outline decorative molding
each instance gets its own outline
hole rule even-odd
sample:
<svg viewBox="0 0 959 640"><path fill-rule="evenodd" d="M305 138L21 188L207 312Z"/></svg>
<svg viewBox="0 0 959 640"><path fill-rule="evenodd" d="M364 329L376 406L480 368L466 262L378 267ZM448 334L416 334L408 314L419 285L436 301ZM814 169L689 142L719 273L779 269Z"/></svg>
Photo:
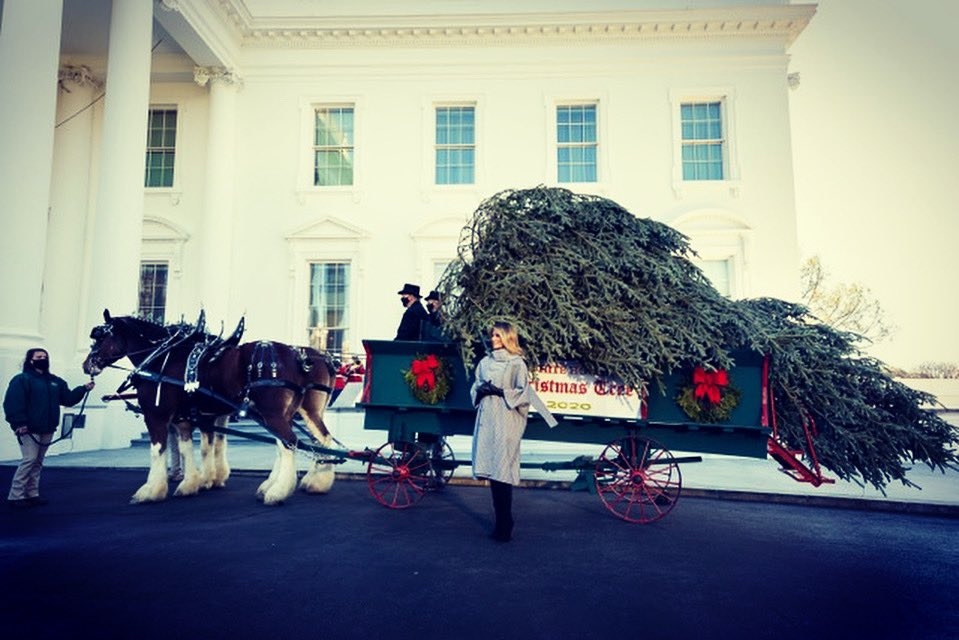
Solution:
<svg viewBox="0 0 959 640"><path fill-rule="evenodd" d="M179 0L158 0L157 5L165 11L171 12L175 12L179 13L181 9Z"/></svg>
<svg viewBox="0 0 959 640"><path fill-rule="evenodd" d="M220 82L231 85L238 85L242 84L242 80L232 69L228 69L221 67L200 67L194 67L194 80L199 86L203 87L212 82Z"/></svg>
<svg viewBox="0 0 959 640"><path fill-rule="evenodd" d="M286 235L286 240L294 242L299 241L334 240L352 240L356 241L371 238L370 234L362 228L338 218L331 216L325 216L297 229Z"/></svg>
<svg viewBox="0 0 959 640"><path fill-rule="evenodd" d="M789 88L793 90L797 89L800 85L801 78L799 72L787 73L787 83Z"/></svg>
<svg viewBox="0 0 959 640"><path fill-rule="evenodd" d="M73 65L64 65L59 68L58 75L58 84L60 89L69 93L70 91L65 84L70 83L80 86L90 86L98 90L103 88L104 82L94 76L90 68L84 65L75 66Z"/></svg>
<svg viewBox="0 0 959 640"><path fill-rule="evenodd" d="M443 46L467 42L475 44L516 44L526 42L594 42L599 40L702 39L721 37L761 37L783 39L787 47L801 33L815 13L815 5L741 6L695 10L671 11L627 10L622 11L476 14L352 16L340 15L280 15L254 14L246 0L219 0L220 11L233 23L244 44L283 48L313 48L355 46Z"/></svg>

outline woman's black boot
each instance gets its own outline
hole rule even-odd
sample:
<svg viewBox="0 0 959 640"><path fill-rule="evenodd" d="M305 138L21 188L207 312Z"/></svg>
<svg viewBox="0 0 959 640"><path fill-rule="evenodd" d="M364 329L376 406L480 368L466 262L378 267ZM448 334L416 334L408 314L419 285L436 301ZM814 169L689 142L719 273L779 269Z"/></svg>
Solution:
<svg viewBox="0 0 959 640"><path fill-rule="evenodd" d="M491 539L502 542L507 542L511 540L511 535L513 527L513 520L511 511L512 495L512 485L498 481L490 480L490 484L495 516L495 524L494 529L490 536Z"/></svg>

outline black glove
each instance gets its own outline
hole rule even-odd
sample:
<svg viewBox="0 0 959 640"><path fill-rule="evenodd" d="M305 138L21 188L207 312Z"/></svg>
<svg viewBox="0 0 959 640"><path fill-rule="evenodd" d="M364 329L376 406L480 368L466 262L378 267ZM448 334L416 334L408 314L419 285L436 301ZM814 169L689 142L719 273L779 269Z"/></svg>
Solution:
<svg viewBox="0 0 959 640"><path fill-rule="evenodd" d="M487 382L488 388L488 394L497 396L504 397L504 392L502 388L497 387L490 382Z"/></svg>
<svg viewBox="0 0 959 640"><path fill-rule="evenodd" d="M503 397L503 390L495 386L489 381L485 381L477 387L474 406L478 406L482 398L491 395Z"/></svg>

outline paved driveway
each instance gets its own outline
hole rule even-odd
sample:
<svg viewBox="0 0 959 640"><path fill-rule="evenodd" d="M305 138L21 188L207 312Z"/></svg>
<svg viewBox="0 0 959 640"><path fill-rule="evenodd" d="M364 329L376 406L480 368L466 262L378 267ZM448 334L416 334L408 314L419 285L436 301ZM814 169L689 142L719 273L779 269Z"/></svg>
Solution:
<svg viewBox="0 0 959 640"><path fill-rule="evenodd" d="M281 507L265 508L252 497L261 475L234 476L226 489L158 504L130 506L126 501L146 476L142 470L52 469L44 471L43 488L52 503L25 511L0 510L0 627L8 638L72 638L82 633L110 638L446 638L786 638L956 638L959 616L955 585L959 577L959 518L685 498L666 519L651 525L630 525L608 516L595 495L559 491L519 489L515 494L516 538L511 544L496 544L484 537L491 517L486 488L453 486L406 511L389 511L371 500L363 482L341 480L327 497L298 494ZM0 486L7 487L14 468L0 466Z"/></svg>

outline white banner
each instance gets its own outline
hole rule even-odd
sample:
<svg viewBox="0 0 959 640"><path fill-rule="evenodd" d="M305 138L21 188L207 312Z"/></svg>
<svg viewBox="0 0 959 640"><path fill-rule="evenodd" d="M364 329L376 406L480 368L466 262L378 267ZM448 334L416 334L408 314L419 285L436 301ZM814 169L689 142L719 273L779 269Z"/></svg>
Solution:
<svg viewBox="0 0 959 640"><path fill-rule="evenodd" d="M631 420L641 418L642 400L638 391L616 379L598 377L584 372L576 362L568 361L538 368L532 385L550 412L556 414L627 419Z"/></svg>

